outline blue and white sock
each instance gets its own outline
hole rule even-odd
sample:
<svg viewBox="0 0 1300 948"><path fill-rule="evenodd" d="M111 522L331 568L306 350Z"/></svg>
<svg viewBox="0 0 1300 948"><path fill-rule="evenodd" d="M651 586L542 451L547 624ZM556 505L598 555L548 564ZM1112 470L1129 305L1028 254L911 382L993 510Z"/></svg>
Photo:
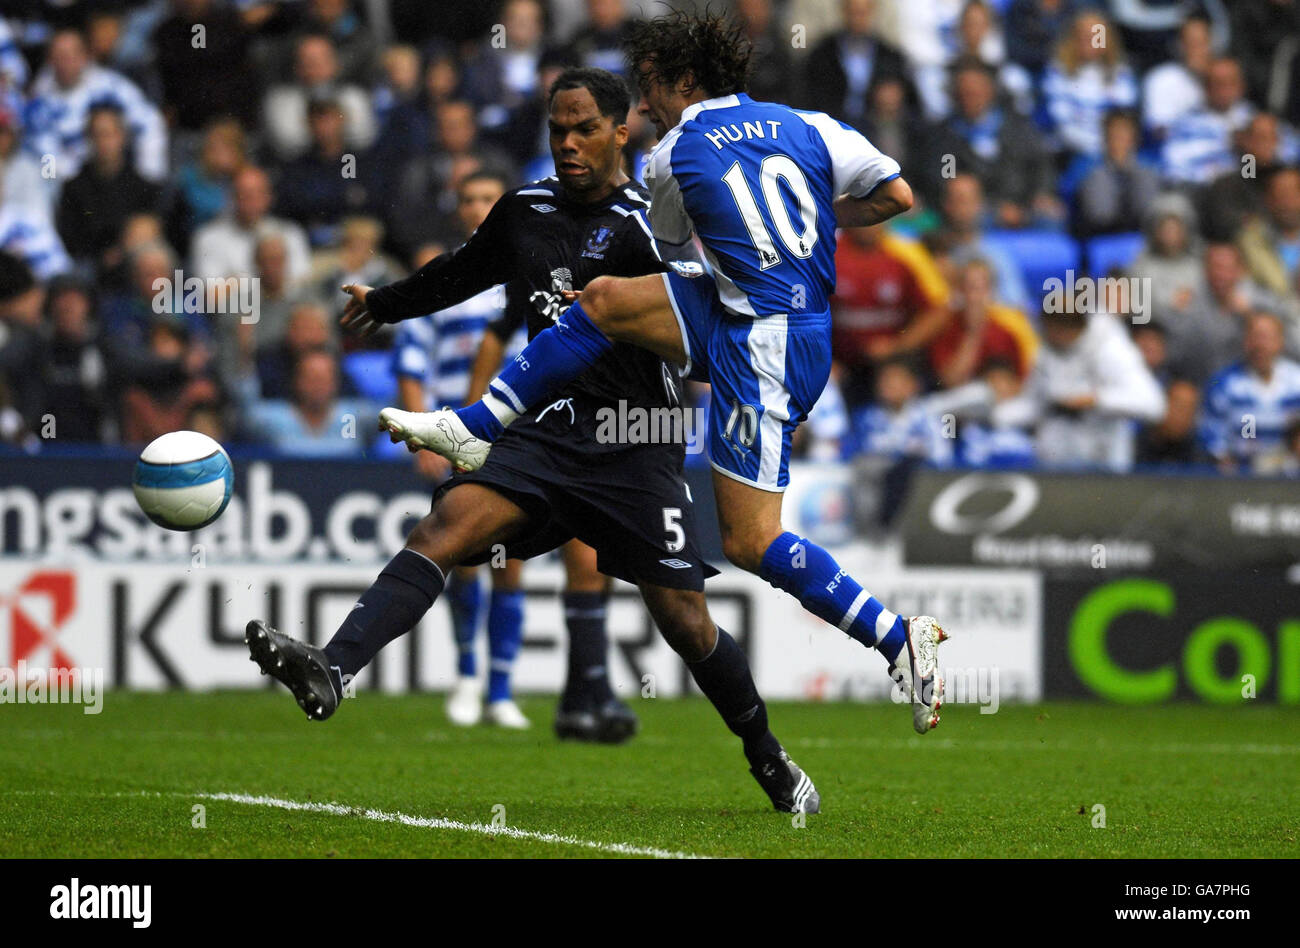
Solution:
<svg viewBox="0 0 1300 948"><path fill-rule="evenodd" d="M810 612L867 646L876 648L892 664L906 643L902 618L886 609L839 566L832 556L820 547L790 532L785 532L772 543L764 555L759 575L773 586L793 595Z"/></svg>
<svg viewBox="0 0 1300 948"><path fill-rule="evenodd" d="M492 702L511 699L510 681L514 663L521 646L524 592L515 590L507 591L494 589L491 594L488 616L488 637L490 658L487 701Z"/></svg>
<svg viewBox="0 0 1300 948"><path fill-rule="evenodd" d="M477 574L469 579L462 579L454 570L445 587L445 594L450 608L454 638L458 654L458 674L463 677L474 677L476 672L475 640L481 614L482 602L481 586Z"/></svg>
<svg viewBox="0 0 1300 948"><path fill-rule="evenodd" d="M614 345L588 318L579 301L572 304L554 325L535 336L521 352L489 385L488 393L479 401L455 412L471 433L482 440L494 441L515 418L546 400L597 362Z"/></svg>

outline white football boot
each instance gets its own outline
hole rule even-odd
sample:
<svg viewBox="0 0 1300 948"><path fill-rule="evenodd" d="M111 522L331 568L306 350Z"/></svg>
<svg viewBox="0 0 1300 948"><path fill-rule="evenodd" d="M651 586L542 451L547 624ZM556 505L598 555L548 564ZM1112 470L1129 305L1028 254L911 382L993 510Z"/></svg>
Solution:
<svg viewBox="0 0 1300 948"><path fill-rule="evenodd" d="M451 409L441 409L428 412L410 412L387 406L379 414L379 430L389 432L394 441L400 440L415 448L429 450L449 460L459 472L476 471L485 461L492 444L471 434L459 417Z"/></svg>
<svg viewBox="0 0 1300 948"><path fill-rule="evenodd" d="M486 723L514 730L524 730L531 727L531 722L522 712L515 702L511 698L497 701L489 702L486 707L485 718Z"/></svg>
<svg viewBox="0 0 1300 948"><path fill-rule="evenodd" d="M448 720L456 726L469 727L476 725L483 719L483 704L478 682L473 676L460 676L448 695L445 706L445 710Z"/></svg>
<svg viewBox="0 0 1300 948"><path fill-rule="evenodd" d="M944 682L937 663L938 646L950 636L930 615L904 618L906 643L895 664L890 666L889 673L905 700L909 700L912 706L914 730L921 735L938 726L944 688Z"/></svg>

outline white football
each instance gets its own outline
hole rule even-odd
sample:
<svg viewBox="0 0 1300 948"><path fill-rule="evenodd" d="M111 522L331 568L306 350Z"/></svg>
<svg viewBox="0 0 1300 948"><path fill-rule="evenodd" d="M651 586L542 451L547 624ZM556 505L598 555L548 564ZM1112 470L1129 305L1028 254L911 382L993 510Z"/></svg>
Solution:
<svg viewBox="0 0 1300 948"><path fill-rule="evenodd" d="M134 494L142 510L154 523L169 529L183 531L195 530L211 523L224 511L232 494L234 474L229 456L219 443L206 435L192 431L175 431L157 438L143 450L135 467L133 482Z"/></svg>

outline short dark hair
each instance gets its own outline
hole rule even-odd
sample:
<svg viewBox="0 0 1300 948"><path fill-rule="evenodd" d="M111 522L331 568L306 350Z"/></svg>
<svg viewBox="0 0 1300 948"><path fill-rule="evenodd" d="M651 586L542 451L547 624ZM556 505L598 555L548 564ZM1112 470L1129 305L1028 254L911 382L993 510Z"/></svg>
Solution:
<svg viewBox="0 0 1300 948"><path fill-rule="evenodd" d="M645 21L635 21L630 25L624 44L626 58L638 83L662 83L672 86L689 75L693 83L712 98L743 92L747 85L754 48L737 24L707 10L702 15L694 16L680 10Z"/></svg>
<svg viewBox="0 0 1300 948"><path fill-rule="evenodd" d="M511 181L504 173L488 168L481 168L464 176L456 188L458 195L467 185L481 181L491 181L497 183L504 192L511 189Z"/></svg>
<svg viewBox="0 0 1300 948"><path fill-rule="evenodd" d="M552 84L548 93L548 109L559 92L577 89L587 89L595 101L601 114L613 119L616 125L625 123L631 106L631 94L626 82L619 76L606 70L592 67L572 67L564 69Z"/></svg>

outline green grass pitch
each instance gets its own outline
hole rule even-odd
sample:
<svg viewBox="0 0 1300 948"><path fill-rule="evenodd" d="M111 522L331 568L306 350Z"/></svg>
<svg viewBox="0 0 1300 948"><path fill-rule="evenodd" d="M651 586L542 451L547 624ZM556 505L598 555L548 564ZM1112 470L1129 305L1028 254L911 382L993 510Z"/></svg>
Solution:
<svg viewBox="0 0 1300 948"><path fill-rule="evenodd" d="M988 716L971 706L945 708L942 728L922 738L911 733L907 710L891 705L775 703L769 707L774 730L823 794L823 813L798 822L772 810L747 771L740 748L703 699L635 701L643 733L623 747L558 743L549 731L552 700L524 700L535 729L525 734L449 726L438 695L391 697L362 692L326 724L308 723L285 692L250 693L107 694L102 715L88 716L77 706L0 706L0 854L29 857L588 857L671 854L726 857L1294 857L1300 853L1300 708L1173 706L1135 708L1082 704L1007 706ZM1105 827L1094 827L1096 803L1105 807ZM204 806L205 828L195 828L195 805ZM341 803L330 811L287 807Z"/></svg>

